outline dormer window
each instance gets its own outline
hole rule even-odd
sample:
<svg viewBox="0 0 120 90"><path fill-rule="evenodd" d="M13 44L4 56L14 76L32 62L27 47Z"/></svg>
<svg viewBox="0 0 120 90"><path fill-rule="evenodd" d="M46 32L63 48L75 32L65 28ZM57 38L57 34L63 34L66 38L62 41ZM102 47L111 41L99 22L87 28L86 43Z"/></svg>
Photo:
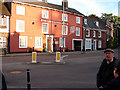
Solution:
<svg viewBox="0 0 120 90"><path fill-rule="evenodd" d="M86 30L86 37L90 37L90 31L88 30Z"/></svg>
<svg viewBox="0 0 120 90"><path fill-rule="evenodd" d="M87 19L84 19L84 24L87 24Z"/></svg>
<svg viewBox="0 0 120 90"><path fill-rule="evenodd" d="M96 21L96 26L99 27L99 23L100 22Z"/></svg>
<svg viewBox="0 0 120 90"><path fill-rule="evenodd" d="M7 28L7 17L5 16L0 16L0 28Z"/></svg>

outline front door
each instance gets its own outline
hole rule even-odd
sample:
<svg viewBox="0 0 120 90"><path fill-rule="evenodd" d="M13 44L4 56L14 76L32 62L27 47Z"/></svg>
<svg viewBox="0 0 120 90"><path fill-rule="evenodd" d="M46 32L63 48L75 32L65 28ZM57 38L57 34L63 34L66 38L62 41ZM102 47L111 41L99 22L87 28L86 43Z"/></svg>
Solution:
<svg viewBox="0 0 120 90"><path fill-rule="evenodd" d="M78 40L74 40L74 50L77 51L81 51L81 41Z"/></svg>
<svg viewBox="0 0 120 90"><path fill-rule="evenodd" d="M50 52L51 52L51 37L47 37L47 51Z"/></svg>
<svg viewBox="0 0 120 90"><path fill-rule="evenodd" d="M96 50L96 40L93 40L93 50Z"/></svg>

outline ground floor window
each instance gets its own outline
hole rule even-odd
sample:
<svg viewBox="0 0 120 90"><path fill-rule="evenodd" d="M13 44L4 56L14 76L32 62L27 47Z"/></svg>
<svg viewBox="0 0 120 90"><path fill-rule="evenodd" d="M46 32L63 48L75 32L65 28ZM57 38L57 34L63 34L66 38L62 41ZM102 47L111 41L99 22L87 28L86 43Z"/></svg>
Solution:
<svg viewBox="0 0 120 90"><path fill-rule="evenodd" d="M60 38L59 41L59 47L63 47L63 38ZM64 39L64 49L65 47L65 37Z"/></svg>
<svg viewBox="0 0 120 90"><path fill-rule="evenodd" d="M42 37L35 37L35 48L42 48Z"/></svg>
<svg viewBox="0 0 120 90"><path fill-rule="evenodd" d="M19 48L27 48L27 36L19 36Z"/></svg>
<svg viewBox="0 0 120 90"><path fill-rule="evenodd" d="M100 39L98 42L98 48L102 48L102 43Z"/></svg>
<svg viewBox="0 0 120 90"><path fill-rule="evenodd" d="M91 39L86 39L85 44L85 48L87 49L91 49Z"/></svg>
<svg viewBox="0 0 120 90"><path fill-rule="evenodd" d="M6 48L7 47L6 43L7 45L7 41L6 37L0 37L0 48Z"/></svg>

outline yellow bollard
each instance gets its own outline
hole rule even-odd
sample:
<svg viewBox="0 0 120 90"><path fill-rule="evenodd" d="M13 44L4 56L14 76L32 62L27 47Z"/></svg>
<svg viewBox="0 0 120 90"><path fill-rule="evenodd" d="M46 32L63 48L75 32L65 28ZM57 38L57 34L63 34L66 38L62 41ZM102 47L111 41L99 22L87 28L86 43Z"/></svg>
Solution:
<svg viewBox="0 0 120 90"><path fill-rule="evenodd" d="M56 62L60 62L61 60L61 53L60 52L56 52Z"/></svg>
<svg viewBox="0 0 120 90"><path fill-rule="evenodd" d="M32 63L37 63L37 52L32 52Z"/></svg>

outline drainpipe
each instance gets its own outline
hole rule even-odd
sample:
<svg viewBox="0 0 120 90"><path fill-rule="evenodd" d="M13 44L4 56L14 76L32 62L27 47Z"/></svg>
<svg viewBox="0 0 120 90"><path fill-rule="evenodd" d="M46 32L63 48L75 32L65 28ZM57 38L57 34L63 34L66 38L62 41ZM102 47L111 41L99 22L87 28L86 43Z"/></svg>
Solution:
<svg viewBox="0 0 120 90"><path fill-rule="evenodd" d="M85 27L81 28L83 29L83 50L82 50L84 54L85 50L85 29L84 31Z"/></svg>
<svg viewBox="0 0 120 90"><path fill-rule="evenodd" d="M8 53L10 53L10 15L9 17L9 26L8 30L9 28L8 37Z"/></svg>

